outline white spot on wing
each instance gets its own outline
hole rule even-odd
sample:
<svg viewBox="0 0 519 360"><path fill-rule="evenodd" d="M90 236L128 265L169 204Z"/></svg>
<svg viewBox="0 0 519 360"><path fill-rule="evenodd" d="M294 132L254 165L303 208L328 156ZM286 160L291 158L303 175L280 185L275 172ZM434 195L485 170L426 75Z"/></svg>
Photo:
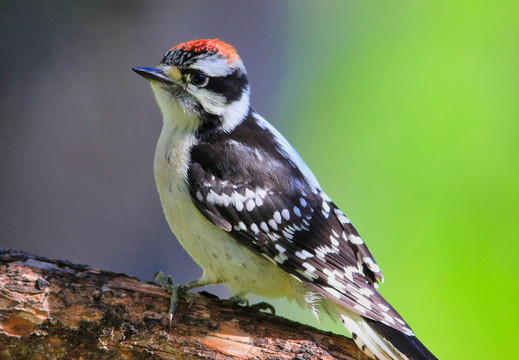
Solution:
<svg viewBox="0 0 519 360"><path fill-rule="evenodd" d="M388 312L390 309L389 307L384 304L378 304L378 307L384 311L384 312Z"/></svg>
<svg viewBox="0 0 519 360"><path fill-rule="evenodd" d="M320 194L321 198L327 202L331 202L331 200L324 192L320 192Z"/></svg>
<svg viewBox="0 0 519 360"><path fill-rule="evenodd" d="M341 214L342 215L337 215L338 220L343 224L348 224L352 222L345 216Z"/></svg>
<svg viewBox="0 0 519 360"><path fill-rule="evenodd" d="M371 301L368 299L364 297L359 297L358 299L358 303L362 305L363 307L368 309L371 310Z"/></svg>
<svg viewBox="0 0 519 360"><path fill-rule="evenodd" d="M275 211L273 215L273 219L274 219L276 223L281 224L282 221L280 212L279 211Z"/></svg>
<svg viewBox="0 0 519 360"><path fill-rule="evenodd" d="M278 244L276 244L275 247L280 253L282 253L286 252L286 249L282 246Z"/></svg>
<svg viewBox="0 0 519 360"><path fill-rule="evenodd" d="M252 231L256 234L260 233L259 232L259 229L257 225L254 223L252 223L250 227Z"/></svg>
<svg viewBox="0 0 519 360"><path fill-rule="evenodd" d="M339 281L337 280L335 272L333 272L326 268L323 268L323 273L328 276L327 281L328 285L337 290L345 291L345 285Z"/></svg>
<svg viewBox="0 0 519 360"><path fill-rule="evenodd" d="M373 291L368 288L364 287L359 290L360 294L362 294L364 296L369 297L373 295L374 293ZM385 306L386 305L380 304L382 305L381 307L383 306L388 309L386 310L382 310L387 311L390 309Z"/></svg>
<svg viewBox="0 0 519 360"><path fill-rule="evenodd" d="M309 280L313 280L317 278L318 277L314 274L309 274L308 271L303 271L299 269L294 270L301 275Z"/></svg>
<svg viewBox="0 0 519 360"><path fill-rule="evenodd" d="M364 257L363 260L363 261L371 271L376 272L380 272L380 268L379 267L372 259L368 257Z"/></svg>
<svg viewBox="0 0 519 360"><path fill-rule="evenodd" d="M269 221L268 219L268 225L275 231L279 230L278 229L276 222L275 223L274 219L270 219Z"/></svg>
<svg viewBox="0 0 519 360"><path fill-rule="evenodd" d="M353 279L353 273L358 273L358 271L356 268L349 266L345 266L344 268L343 266L344 273L347 279L351 281L351 282L355 281Z"/></svg>
<svg viewBox="0 0 519 360"><path fill-rule="evenodd" d="M256 187L256 192L261 198L265 198L267 194L267 191L265 189L257 188Z"/></svg>
<svg viewBox="0 0 519 360"><path fill-rule="evenodd" d="M338 299L341 297L341 293L335 289L331 287L323 287L324 290L333 296Z"/></svg>
<svg viewBox="0 0 519 360"><path fill-rule="evenodd" d="M348 237L349 240L354 244L359 245L363 244L363 240L358 236L353 234L350 234Z"/></svg>
<svg viewBox="0 0 519 360"><path fill-rule="evenodd" d="M323 201L322 204L323 210L328 213L329 211L330 213L330 208L327 202L325 201Z"/></svg>
<svg viewBox="0 0 519 360"><path fill-rule="evenodd" d="M292 239L293 237L293 233L290 233L284 229L283 231L282 229L282 233L284 237L288 239Z"/></svg>
<svg viewBox="0 0 519 360"><path fill-rule="evenodd" d="M333 246L339 246L339 242L338 241L334 236L330 235L330 241L331 241Z"/></svg>
<svg viewBox="0 0 519 360"><path fill-rule="evenodd" d="M255 204L254 200L251 199L247 201L246 206L247 211L249 211L249 212L253 210L255 206Z"/></svg>
<svg viewBox="0 0 519 360"><path fill-rule="evenodd" d="M306 250L301 250L303 251L296 251L295 254L298 257L303 260L307 259L305 258L310 258L314 256Z"/></svg>
<svg viewBox="0 0 519 360"><path fill-rule="evenodd" d="M282 246L278 244L276 244L275 247L279 252L279 254L274 257L274 260L278 263L282 264L288 257L285 255L286 249Z"/></svg>
<svg viewBox="0 0 519 360"><path fill-rule="evenodd" d="M270 232L267 234L269 238L273 241L277 241L280 237L279 235L275 233Z"/></svg>
<svg viewBox="0 0 519 360"><path fill-rule="evenodd" d="M307 269L304 272L309 276L312 278L317 278L317 275L315 275L316 268L310 264L306 262L304 262L303 261L302 266Z"/></svg>
<svg viewBox="0 0 519 360"><path fill-rule="evenodd" d="M390 324L394 324L395 322L394 318L392 317L388 314L384 313L383 316L386 322Z"/></svg>

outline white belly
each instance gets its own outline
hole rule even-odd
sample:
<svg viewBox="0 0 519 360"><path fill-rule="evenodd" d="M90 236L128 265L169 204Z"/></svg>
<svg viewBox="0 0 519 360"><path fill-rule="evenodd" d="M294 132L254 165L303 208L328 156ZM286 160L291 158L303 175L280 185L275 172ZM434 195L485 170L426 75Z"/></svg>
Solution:
<svg viewBox="0 0 519 360"><path fill-rule="evenodd" d="M203 269L203 278L215 282L225 282L233 294L243 295L249 292L271 298L282 296L302 301L307 288L266 259L255 254L244 246L239 244L226 232L218 228L203 216L192 202L186 181L186 176L189 159L189 149L195 140L193 135L163 128L156 150L154 167L157 186L166 219L178 240L190 255Z"/></svg>

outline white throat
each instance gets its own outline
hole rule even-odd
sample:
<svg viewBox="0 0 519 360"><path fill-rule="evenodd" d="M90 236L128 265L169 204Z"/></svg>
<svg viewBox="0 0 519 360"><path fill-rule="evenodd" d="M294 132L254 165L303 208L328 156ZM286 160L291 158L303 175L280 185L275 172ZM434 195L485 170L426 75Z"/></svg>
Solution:
<svg viewBox="0 0 519 360"><path fill-rule="evenodd" d="M161 85L152 82L151 86L163 116L164 126L170 130L188 133L195 133L202 123L199 117L194 111L189 111L189 107L180 103L176 97L167 91L163 89ZM243 121L249 111L249 102L250 96L248 85L244 90L242 96L237 100L227 105L222 104L217 107L206 105L203 98L199 100L206 111L217 116L221 117L222 121L221 129L225 132L230 132Z"/></svg>
<svg viewBox="0 0 519 360"><path fill-rule="evenodd" d="M161 86L162 85L151 82L151 87L154 93L157 102L161 110L163 117L164 127L167 129L184 133L190 133L194 134L199 127L201 122L198 116L194 113L187 112L181 105L176 97L167 91L163 90Z"/></svg>

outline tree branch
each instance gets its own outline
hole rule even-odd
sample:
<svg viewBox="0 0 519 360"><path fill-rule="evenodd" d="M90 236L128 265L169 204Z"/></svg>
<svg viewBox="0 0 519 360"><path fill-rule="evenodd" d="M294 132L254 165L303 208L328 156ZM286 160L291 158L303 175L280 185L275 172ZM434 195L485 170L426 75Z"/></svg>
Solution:
<svg viewBox="0 0 519 360"><path fill-rule="evenodd" d="M0 249L0 359L188 359L344 359L367 360L351 339L325 332L272 315L236 305L209 294L193 294L194 304L189 310L185 302L181 300L169 333L167 312L170 296L157 285L140 281L134 277L95 269L83 265L31 255L20 251Z"/></svg>

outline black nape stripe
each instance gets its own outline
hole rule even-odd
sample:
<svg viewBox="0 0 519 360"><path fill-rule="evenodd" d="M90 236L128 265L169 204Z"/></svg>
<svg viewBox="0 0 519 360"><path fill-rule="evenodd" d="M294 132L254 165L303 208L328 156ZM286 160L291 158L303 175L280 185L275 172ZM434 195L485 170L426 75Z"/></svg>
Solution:
<svg viewBox="0 0 519 360"><path fill-rule="evenodd" d="M244 91L248 84L247 74L238 69L232 73L226 76L222 77L210 77L209 81L205 87L209 91L225 96L227 104L239 100Z"/></svg>

